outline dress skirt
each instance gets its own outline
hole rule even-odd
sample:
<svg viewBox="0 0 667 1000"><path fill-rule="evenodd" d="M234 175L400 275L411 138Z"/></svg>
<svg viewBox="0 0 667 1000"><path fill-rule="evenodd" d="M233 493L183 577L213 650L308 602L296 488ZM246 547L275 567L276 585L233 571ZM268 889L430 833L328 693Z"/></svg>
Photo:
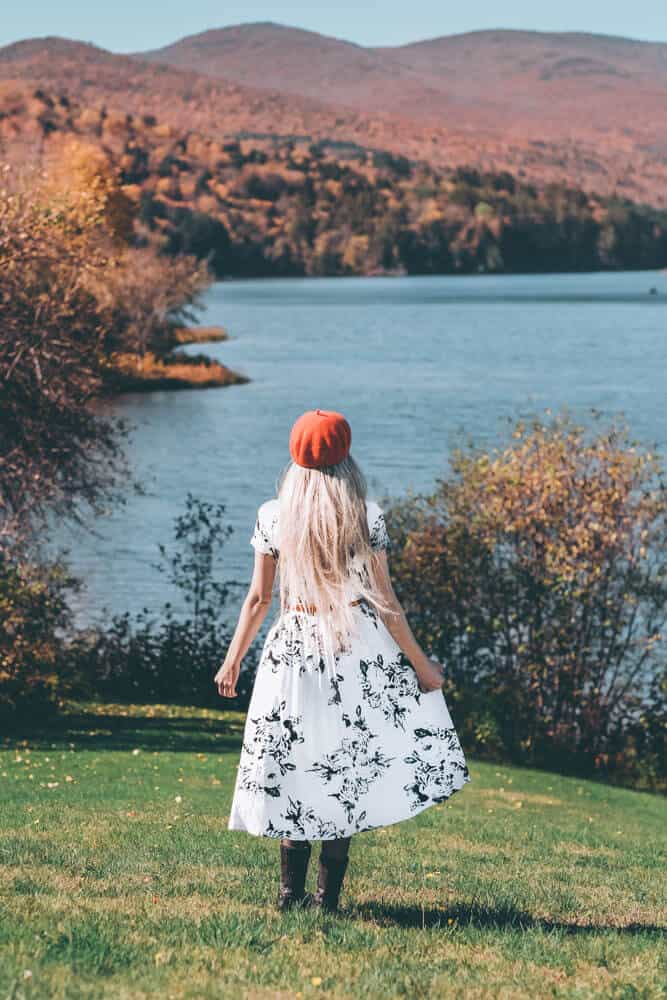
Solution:
<svg viewBox="0 0 667 1000"><path fill-rule="evenodd" d="M327 650L317 616L304 611L283 611L270 629L265 640L248 709L228 828L264 837L323 840L340 838L407 820L432 805L443 802L470 780L466 761L442 691L421 692L413 668L373 607L363 600L353 608L357 627L343 653Z"/></svg>

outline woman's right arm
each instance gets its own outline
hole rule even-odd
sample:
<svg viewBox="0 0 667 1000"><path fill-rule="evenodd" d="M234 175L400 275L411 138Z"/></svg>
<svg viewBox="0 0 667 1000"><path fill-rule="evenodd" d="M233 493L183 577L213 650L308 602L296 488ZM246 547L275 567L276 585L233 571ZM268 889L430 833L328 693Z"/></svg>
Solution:
<svg viewBox="0 0 667 1000"><path fill-rule="evenodd" d="M392 586L386 552L383 548L374 552L375 573L380 592L389 609L388 613L378 612L388 630L414 668L422 690L433 691L441 687L444 679L441 665L429 658L416 639L409 625L404 611Z"/></svg>
<svg viewBox="0 0 667 1000"><path fill-rule="evenodd" d="M258 633L270 607L276 570L276 560L270 555L256 550L252 582L242 605L237 625L222 665L214 677L214 681L222 698L232 698L236 696L236 686L240 672L241 662L252 642Z"/></svg>

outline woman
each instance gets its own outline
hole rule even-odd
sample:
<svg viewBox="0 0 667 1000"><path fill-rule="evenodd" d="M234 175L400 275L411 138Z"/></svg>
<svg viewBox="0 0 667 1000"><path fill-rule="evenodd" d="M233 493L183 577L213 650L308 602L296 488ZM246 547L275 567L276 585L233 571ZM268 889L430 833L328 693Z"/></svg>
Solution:
<svg viewBox="0 0 667 1000"><path fill-rule="evenodd" d="M278 908L310 904L331 912L337 909L352 834L399 822L450 796L470 779L465 760L442 693L442 669L418 645L391 585L386 554L388 539L383 513L377 504L366 500L366 481L350 453L351 428L340 412L317 410L304 413L292 427L289 444L292 461L282 475L277 497L260 505L251 542L255 549L254 573L226 659L214 679L221 697L234 697L241 664L270 607L276 567L279 571L281 612L267 634L249 706L228 828L281 839L281 871ZM312 839L322 840L316 894L306 895L305 884Z"/></svg>

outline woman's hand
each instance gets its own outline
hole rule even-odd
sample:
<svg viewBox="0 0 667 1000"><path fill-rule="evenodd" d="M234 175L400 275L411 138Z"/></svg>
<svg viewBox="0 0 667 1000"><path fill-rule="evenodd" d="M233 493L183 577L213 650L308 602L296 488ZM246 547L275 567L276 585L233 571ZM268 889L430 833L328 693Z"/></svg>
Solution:
<svg viewBox="0 0 667 1000"><path fill-rule="evenodd" d="M224 663L215 675L214 682L217 686L220 697L231 698L236 697L236 686L240 671L240 665L237 663Z"/></svg>
<svg viewBox="0 0 667 1000"><path fill-rule="evenodd" d="M415 666L415 669L421 690L425 692L435 691L441 688L444 680L444 671L442 665L436 661L426 657Z"/></svg>

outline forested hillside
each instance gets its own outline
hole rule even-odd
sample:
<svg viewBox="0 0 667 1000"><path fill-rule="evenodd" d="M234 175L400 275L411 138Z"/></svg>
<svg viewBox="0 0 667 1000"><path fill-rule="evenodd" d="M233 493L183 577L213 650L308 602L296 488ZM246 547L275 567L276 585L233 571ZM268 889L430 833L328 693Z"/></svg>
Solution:
<svg viewBox="0 0 667 1000"><path fill-rule="evenodd" d="M509 171L533 184L561 183L608 195L617 194L660 206L667 205L667 119L664 114L667 79L667 45L585 34L489 31L443 37L391 48L370 48L282 25L263 23L217 29L183 39L157 51L127 55L110 52L94 45L58 37L32 38L0 48L0 81L26 83L87 106L106 106L138 115L152 114L181 133L191 129L229 142L247 132L296 137L315 143L331 140L353 143L429 163L441 170L468 165L482 171Z"/></svg>
<svg viewBox="0 0 667 1000"><path fill-rule="evenodd" d="M231 140L179 129L150 115L134 115L100 106L81 105L67 96L14 84L0 93L0 133L9 159L46 158L74 135L96 143L119 172L124 191L139 206L139 241L161 233L166 251L209 257L216 275L325 275L395 273L428 274L578 270L605 268L657 268L667 265L667 213L615 197L598 196L561 184L534 185L508 172L481 172L473 168L438 169L430 164L349 143L250 134Z"/></svg>

